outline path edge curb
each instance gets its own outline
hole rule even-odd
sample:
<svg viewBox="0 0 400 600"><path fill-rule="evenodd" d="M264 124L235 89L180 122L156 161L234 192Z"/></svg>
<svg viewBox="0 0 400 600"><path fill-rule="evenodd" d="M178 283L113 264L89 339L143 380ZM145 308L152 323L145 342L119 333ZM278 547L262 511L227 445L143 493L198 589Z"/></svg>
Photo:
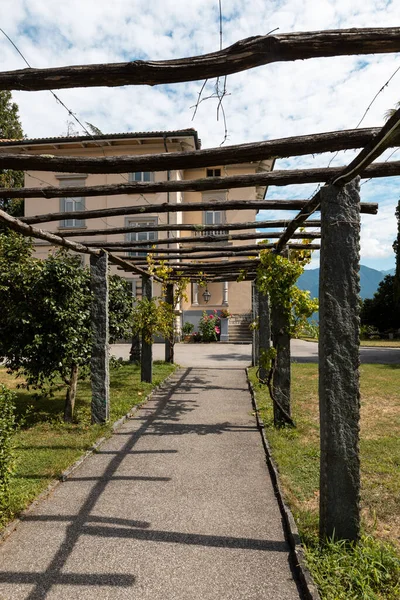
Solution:
<svg viewBox="0 0 400 600"><path fill-rule="evenodd" d="M249 369L246 367L246 375L258 428L260 433L273 486L283 520L286 537L289 544L294 566L305 600L321 600L317 587L306 564L304 551L293 515L284 500L279 477L279 472L274 462L269 444L265 434L265 427L259 415L259 410L253 385L249 377Z"/></svg>
<svg viewBox="0 0 400 600"><path fill-rule="evenodd" d="M122 417L112 424L111 429L110 436L104 436L100 438L81 456L69 467L60 473L57 479L53 480L26 508L21 511L20 515L9 523L0 534L0 545L13 533L20 523L33 509L50 496L53 491L61 484L65 482L84 462L97 451L99 447L107 441L117 430L121 428L124 423L144 405L148 402L157 391L163 388L181 367L177 364L175 370L167 376L164 380L154 387L148 395L143 398L139 403L134 406Z"/></svg>

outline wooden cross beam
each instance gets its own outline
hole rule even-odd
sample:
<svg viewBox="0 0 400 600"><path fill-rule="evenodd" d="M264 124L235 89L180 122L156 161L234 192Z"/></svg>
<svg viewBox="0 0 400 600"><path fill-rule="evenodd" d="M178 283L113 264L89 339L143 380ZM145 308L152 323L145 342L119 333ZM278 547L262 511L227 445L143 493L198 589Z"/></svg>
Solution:
<svg viewBox="0 0 400 600"><path fill-rule="evenodd" d="M61 237L86 237L96 235L115 235L123 233L157 231L192 231L196 232L221 231L230 231L252 229L266 229L280 227L286 227L290 224L291 220L278 220L274 221L262 221L235 223L227 223L219 225L178 224L154 224L120 227L113 227L101 229L87 229L75 231L61 231L57 234ZM321 227L321 221L317 220L311 220L304 223L303 227Z"/></svg>
<svg viewBox="0 0 400 600"><path fill-rule="evenodd" d="M5 169L76 173L127 173L141 171L148 171L152 172L206 167L218 165L231 165L271 159L360 148L369 143L373 137L379 133L380 128L365 128L304 135L230 146L184 152L159 153L134 156L129 155L98 157L80 157L7 153L7 146L0 147L0 169ZM391 146L400 145L398 136L391 141ZM101 142L104 136L93 136Z"/></svg>
<svg viewBox="0 0 400 600"><path fill-rule="evenodd" d="M353 179L357 176L374 167L374 165L367 166L385 150L393 137L397 135L400 128L400 109L398 109L374 138L354 159L347 167L341 169L339 173L334 175L329 181L332 185L341 187ZM276 245L276 252L281 252L296 230L319 208L321 201L321 195L318 191L309 202L303 207L299 213L288 227Z"/></svg>
<svg viewBox="0 0 400 600"><path fill-rule="evenodd" d="M211 235L167 238L163 238L149 242L148 240L142 241L119 241L113 242L95 241L91 242L91 247L99 247L110 250L115 247L119 249L124 248L137 247L143 247L152 248L170 244L186 244L209 243L217 243L234 241L259 239L263 237L258 231L254 233L233 234L221 235ZM317 239L321 237L320 233L311 232L307 233L294 233L291 239ZM273 239L279 239L283 232L268 232L267 237Z"/></svg>
<svg viewBox="0 0 400 600"><path fill-rule="evenodd" d="M208 177L191 180L175 180L156 182L138 182L122 184L90 186L44 187L22 188L0 188L0 198L14 197L19 198L34 198L89 197L134 194L142 195L169 192L200 191L208 191L260 186L283 186L295 184L318 183L332 180L343 172L343 167L324 168L285 170L263 173L230 176L224 177ZM365 178L395 176L400 175L400 161L395 161L388 163L377 163L362 169L361 175Z"/></svg>
<svg viewBox="0 0 400 600"><path fill-rule="evenodd" d="M213 78L222 76L275 62L300 60L318 57L400 52L400 28L391 28L379 28L349 29L256 36L241 40L229 47L219 51L199 56L163 61L146 61L138 60L129 62L112 64L81 65L40 69L32 68L0 73L0 89L29 91L36 90L47 90L80 87L136 85L159 85Z"/></svg>

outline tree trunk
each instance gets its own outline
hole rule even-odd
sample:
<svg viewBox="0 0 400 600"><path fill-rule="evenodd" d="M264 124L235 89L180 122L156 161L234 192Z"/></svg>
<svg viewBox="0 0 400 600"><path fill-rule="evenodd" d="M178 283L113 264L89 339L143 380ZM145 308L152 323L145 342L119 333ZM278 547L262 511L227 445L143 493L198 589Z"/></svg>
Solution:
<svg viewBox="0 0 400 600"><path fill-rule="evenodd" d="M65 403L64 414L64 422L72 422L74 413L76 395L78 379L78 365L73 364L71 368L71 376L69 381L69 385L67 390Z"/></svg>

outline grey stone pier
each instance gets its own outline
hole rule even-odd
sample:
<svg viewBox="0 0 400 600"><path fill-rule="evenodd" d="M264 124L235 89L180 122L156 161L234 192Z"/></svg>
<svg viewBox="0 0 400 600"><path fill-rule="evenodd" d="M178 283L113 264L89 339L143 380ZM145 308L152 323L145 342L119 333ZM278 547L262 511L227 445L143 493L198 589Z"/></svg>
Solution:
<svg viewBox="0 0 400 600"><path fill-rule="evenodd" d="M320 321L319 354L319 389L321 438L320 499L320 532L321 540L333 536L337 539L358 540L360 527L360 505L359 420L360 406L359 383L359 252L360 216L359 177L342 188L327 185L321 189L321 215L322 229L320 267L319 307Z"/></svg>
<svg viewBox="0 0 400 600"><path fill-rule="evenodd" d="M152 382L152 359L153 361L152 352L153 351L152 344L152 339L150 342L146 341L146 332L142 332L142 341L141 364L141 381L146 382ZM142 278L142 299L146 298L150 301L152 298L153 286L153 282L152 277L143 275Z"/></svg>
<svg viewBox="0 0 400 600"><path fill-rule="evenodd" d="M175 331L174 333L175 325L175 317L173 311L172 316L172 330L171 334L169 338L165 339L165 362L174 363L174 343ZM174 311L174 288L173 284L167 284L166 289L166 296L165 298L166 302L172 306Z"/></svg>
<svg viewBox="0 0 400 600"><path fill-rule="evenodd" d="M108 255L105 251L101 251L99 255L90 255L90 262L91 281L92 299L92 309L91 313L92 321L92 336L91 377L92 396L91 411L91 417L92 423L105 423L109 418L109 325L108 302Z"/></svg>
<svg viewBox="0 0 400 600"><path fill-rule="evenodd" d="M271 325L273 345L276 351L275 366L273 377L273 390L275 399L288 415L291 416L291 365L290 342L290 315L287 309L275 302L271 302ZM279 426L287 422L287 420L278 406L274 402L274 422L275 426Z"/></svg>
<svg viewBox="0 0 400 600"><path fill-rule="evenodd" d="M260 363L259 376L261 380L265 381L268 375L268 372L263 363L262 358L263 353L268 352L271 346L271 332L270 317L269 298L268 294L259 293L259 351Z"/></svg>
<svg viewBox="0 0 400 600"><path fill-rule="evenodd" d="M255 327L252 332L252 366L257 366L259 363L259 331L258 327ZM258 297L259 293L255 281L252 284L252 318L254 323L258 323L258 312L259 308Z"/></svg>

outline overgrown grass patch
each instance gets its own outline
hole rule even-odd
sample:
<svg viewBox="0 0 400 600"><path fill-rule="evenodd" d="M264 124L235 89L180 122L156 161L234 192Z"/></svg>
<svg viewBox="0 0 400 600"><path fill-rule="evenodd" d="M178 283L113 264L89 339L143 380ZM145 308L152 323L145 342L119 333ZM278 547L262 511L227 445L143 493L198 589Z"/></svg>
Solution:
<svg viewBox="0 0 400 600"><path fill-rule="evenodd" d="M110 423L104 426L90 425L90 413L91 393L89 381L79 381L76 408L76 423L66 424L62 422L64 404L65 388L61 386L54 390L54 398L37 397L34 392L16 388L19 380L7 374L4 368L0 368L0 382L17 393L17 413L20 427L14 438L16 467L11 483L9 508L0 515L0 527L19 513L56 478L86 451L90 448L99 437L110 435L112 423L124 415L134 406L142 402L148 393L174 370L174 366L166 363L155 362L153 372L153 384L140 382L140 367L127 363L122 364L118 369L111 369L110 376L111 382Z"/></svg>
<svg viewBox="0 0 400 600"><path fill-rule="evenodd" d="M324 600L334 600L359 598L371 600L400 598L400 550L398 545L400 532L400 368L396 365L362 365L360 370L361 380L361 440L360 445L362 486L361 501L364 533L368 534L354 551L342 544L331 544L322 550L318 545L319 458L318 366L314 364L296 364L292 364L292 397L293 415L297 425L296 429L284 428L277 430L273 427L272 406L267 389L259 385L256 380L255 369L250 370L250 378L253 384L273 456L279 470L284 493L296 519L300 533L307 546L307 554L311 570L320 587ZM366 578L363 570L368 571L368 562L372 573L376 569L377 584L363 587L360 582ZM397 588L393 583L397 577ZM387 575L387 565L391 565Z"/></svg>

